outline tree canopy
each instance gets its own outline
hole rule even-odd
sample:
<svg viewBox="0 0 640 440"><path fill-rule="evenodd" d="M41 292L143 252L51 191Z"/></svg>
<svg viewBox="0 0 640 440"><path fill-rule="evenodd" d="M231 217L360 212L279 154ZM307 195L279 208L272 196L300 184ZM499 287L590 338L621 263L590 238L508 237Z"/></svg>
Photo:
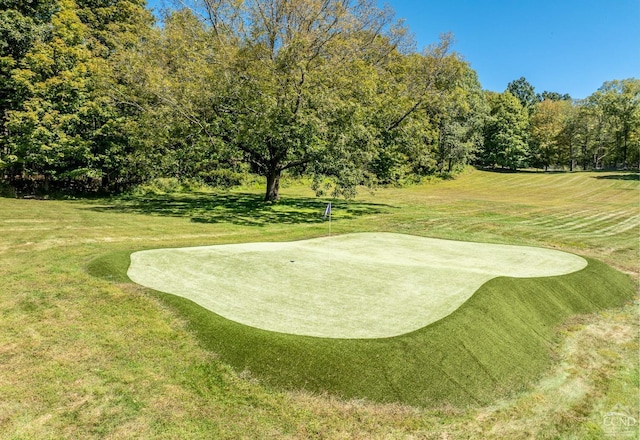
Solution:
<svg viewBox="0 0 640 440"><path fill-rule="evenodd" d="M491 167L590 168L638 166L639 159L639 80L612 80L584 101L573 101L567 94L545 91L539 95L524 76L511 82L503 93L483 91L475 72L454 49L454 36L446 34L425 50L416 50L407 30L388 8L379 8L374 0L257 0L181 1L181 7L165 11L162 22L156 25L143 0L0 0L0 179L20 191L85 190L119 191L160 176L219 185L234 185L250 173L264 178L266 202L279 198L279 183L283 174L309 176L318 195L330 189L333 195L353 196L360 185L401 184L434 174L451 174L469 164Z"/></svg>

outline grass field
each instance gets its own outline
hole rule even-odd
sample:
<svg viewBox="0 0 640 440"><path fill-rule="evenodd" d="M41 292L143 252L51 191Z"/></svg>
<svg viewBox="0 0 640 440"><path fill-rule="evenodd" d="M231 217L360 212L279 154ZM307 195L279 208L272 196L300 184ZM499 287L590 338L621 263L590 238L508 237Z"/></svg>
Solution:
<svg viewBox="0 0 640 440"><path fill-rule="evenodd" d="M0 437L5 438L425 438L603 438L627 433L606 431L603 421L608 411L621 410L638 419L638 303L565 319L548 327L546 347L552 352L540 374L528 381L527 386L496 401L467 408L448 405L425 408L351 400L303 391L280 391L221 358L203 343L202 329L184 319L185 307L114 277L109 282L88 273L108 275L126 270L130 250L246 242L291 241L326 235L326 225L318 219L325 206L302 187L294 184L283 190L284 201L274 205L260 204L261 190L247 189L217 194L163 195L87 201L0 200ZM536 246L564 250L605 262L638 283L640 202L637 173L507 174L474 171L455 180L404 189L388 189L360 196L355 202L334 201L334 233L384 231L470 241ZM594 262L595 272L609 270Z"/></svg>

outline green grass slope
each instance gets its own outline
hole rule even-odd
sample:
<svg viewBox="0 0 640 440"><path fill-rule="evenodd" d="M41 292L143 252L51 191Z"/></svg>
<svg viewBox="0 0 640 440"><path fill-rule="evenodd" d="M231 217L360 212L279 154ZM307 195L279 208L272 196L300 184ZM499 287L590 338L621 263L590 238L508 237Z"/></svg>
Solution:
<svg viewBox="0 0 640 440"><path fill-rule="evenodd" d="M487 282L459 309L451 315L418 331L392 338L352 340L305 337L260 330L230 321L183 298L158 292L160 298L180 312L205 346L238 371L246 371L270 385L293 390L302 389L318 393L328 392L344 398L356 398L382 402L399 402L417 406L486 404L513 391L521 390L548 367L557 325L571 316L620 305L634 297L634 285L628 277L595 260L589 260L589 265L579 272L557 277L523 279L502 277ZM105 277L121 280L128 255L118 252L90 263L90 272ZM118 270L108 276L109 269Z"/></svg>

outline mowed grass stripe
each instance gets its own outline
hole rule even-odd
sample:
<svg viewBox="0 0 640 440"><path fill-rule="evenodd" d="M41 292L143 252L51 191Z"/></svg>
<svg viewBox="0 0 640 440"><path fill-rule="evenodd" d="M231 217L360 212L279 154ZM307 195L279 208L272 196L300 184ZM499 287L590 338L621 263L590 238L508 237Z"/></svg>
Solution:
<svg viewBox="0 0 640 440"><path fill-rule="evenodd" d="M606 237L624 233L640 226L640 215L626 210L610 214L597 214L586 217L580 217L576 220L571 222L556 224L552 219L544 224L538 224L532 223L533 225L542 226L545 231L551 231L569 236Z"/></svg>
<svg viewBox="0 0 640 440"><path fill-rule="evenodd" d="M608 231L612 227L618 226L624 223L629 222L633 223L637 218L637 216L627 210L605 214L599 213L585 217L578 217L574 220L569 222L557 224L553 224L546 229L557 230L568 232L578 231L584 233L596 233L605 227Z"/></svg>
<svg viewBox="0 0 640 440"><path fill-rule="evenodd" d="M637 188L638 180L618 178L610 173L575 173L571 174L559 173L555 174L533 173L481 173L484 179L469 178L466 182L451 182L451 187L462 187L467 191L475 193L486 193L485 197L490 199L496 197L507 198L509 202L516 202L520 200L538 200L546 205L557 201L571 205L576 204L585 206L584 202L591 201L596 202L602 207L614 204L618 198L627 201L632 194L626 194L627 190L633 192L634 185ZM477 188L469 188L467 184L473 181L477 184ZM604 193L609 193L614 198L608 198ZM500 187L500 191L491 191L496 187Z"/></svg>
<svg viewBox="0 0 640 440"><path fill-rule="evenodd" d="M637 230L640 226L640 216L639 214L622 221L602 229L594 231L593 233L599 235L609 236L614 235L621 234L634 229L638 232Z"/></svg>
<svg viewBox="0 0 640 440"><path fill-rule="evenodd" d="M539 226L543 226L549 224L555 224L561 221L568 219L572 219L586 214L590 214L594 211L591 209L586 209L581 211L573 212L564 212L559 214L551 215L544 210L536 213L536 218L530 220L526 220L522 223L525 223Z"/></svg>
<svg viewBox="0 0 640 440"><path fill-rule="evenodd" d="M541 226L550 224L552 229L565 229L569 230L574 228L578 228L584 225L606 221L609 219L615 219L630 213L628 209L623 209L607 213L603 213L600 211L595 212L591 210L582 211L578 213L568 213L561 215L552 217L538 222L534 221L529 222L532 224Z"/></svg>

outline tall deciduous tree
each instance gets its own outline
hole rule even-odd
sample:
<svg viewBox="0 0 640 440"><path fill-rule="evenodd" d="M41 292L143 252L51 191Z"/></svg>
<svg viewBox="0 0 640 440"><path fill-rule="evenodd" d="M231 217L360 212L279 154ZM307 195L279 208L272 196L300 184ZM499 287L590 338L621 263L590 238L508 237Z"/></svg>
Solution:
<svg viewBox="0 0 640 440"><path fill-rule="evenodd" d="M638 151L640 139L640 80L636 79L606 81L602 87L588 98L589 104L599 109L603 118L602 148L610 151L611 165L627 167L631 160L635 163L638 159Z"/></svg>
<svg viewBox="0 0 640 440"><path fill-rule="evenodd" d="M206 129L207 135L238 151L255 172L266 178L265 200L271 201L279 198L279 184L282 173L287 170L306 170L335 177L337 192L350 193L366 176L364 171L373 154L374 138L366 127L368 106L376 97L376 78L381 64L397 47L404 34L404 29L395 26L391 12L377 8L372 0L253 0L241 2L224 0L217 2L206 2L194 10L203 12L211 31L211 51L202 70L208 70L208 111L187 112L195 124ZM183 112L187 104L176 102L175 111ZM159 93L161 101L169 103L168 97Z"/></svg>
<svg viewBox="0 0 640 440"><path fill-rule="evenodd" d="M533 107L538 100L536 95L534 86L527 81L525 77L522 77L509 83L506 90L518 99L523 108L524 108L531 112L533 109Z"/></svg>
<svg viewBox="0 0 640 440"><path fill-rule="evenodd" d="M485 125L485 136L484 147L480 159L485 166L499 166L514 170L525 165L528 154L527 132L528 126L528 113L517 98L508 91L500 94L494 93L487 93L490 110L489 116Z"/></svg>
<svg viewBox="0 0 640 440"><path fill-rule="evenodd" d="M136 3L139 16L129 15L117 18L120 22L114 23L115 17L103 15L101 20L84 23L81 18L87 8L97 7L95 0L81 9L73 0L58 0L53 7L54 12L42 26L48 30L37 34L30 46L9 73L15 91L14 96L21 96L21 102L6 113L7 144L4 155L11 161L12 174L45 179L45 188L52 182L66 181L65 185L101 178L103 186L109 183L109 177L122 173L124 161L118 157L127 141L121 134L121 114L104 92L112 86L104 82L110 70L109 59L114 52L125 47L124 41L129 41L126 23L150 23L149 14L144 8L144 3L138 0L109 1L112 7ZM110 46L105 46L99 37L101 28L110 29Z"/></svg>
<svg viewBox="0 0 640 440"><path fill-rule="evenodd" d="M27 2L19 0L0 0L0 178L5 173L11 180L15 175L14 165L17 158L8 145L9 139L6 124L6 119L9 111L19 109L26 97L24 92L13 79L12 72L22 61L33 45L42 35L46 31L45 24L49 22L54 9L54 0L35 0Z"/></svg>
<svg viewBox="0 0 640 440"><path fill-rule="evenodd" d="M76 14L76 6L72 0L60 0L58 10L51 18L51 38L38 40L27 53L17 69L12 70L13 79L19 88L23 90L26 97L21 109L9 111L7 125L10 135L10 147L25 175L42 175L45 180L45 190L49 182L80 168L85 168L91 154L89 146L77 131L82 122L80 116L85 103L91 55L85 44L87 37L87 30Z"/></svg>
<svg viewBox="0 0 640 440"><path fill-rule="evenodd" d="M546 169L550 166L567 162L566 154L567 150L563 144L567 139L562 136L568 123L568 119L571 106L570 101L554 100L547 99L536 104L530 119L530 165L537 167Z"/></svg>
<svg viewBox="0 0 640 440"><path fill-rule="evenodd" d="M568 102L562 107L563 111L562 115L564 123L558 137L559 141L559 148L564 151L559 153L560 161L568 165L570 171L574 171L579 161L579 144L580 140L581 116L580 107L572 102Z"/></svg>
<svg viewBox="0 0 640 440"><path fill-rule="evenodd" d="M467 67L463 72L460 82L444 96L443 106L438 113L439 123L439 139L438 144L439 168L441 172L451 173L454 167L468 164L475 158L475 154L479 151L483 144L482 130L488 113L488 109L476 73Z"/></svg>
<svg viewBox="0 0 640 440"><path fill-rule="evenodd" d="M215 173L225 174L223 168L234 167L242 158L229 143L223 141L226 126L234 123L230 121L234 98L227 85L232 82L228 68L236 50L232 45L226 46L227 54L223 52L220 42L213 29L209 27L189 9L172 12L166 16L162 27L155 28L145 36L145 44L134 50L126 51L119 56L114 74L114 82L120 85L112 89L112 97L120 105L131 110L137 133L128 134L139 144L141 154L139 159L146 163L138 165L146 169L149 178L169 176L181 179L199 178L215 182Z"/></svg>
<svg viewBox="0 0 640 440"><path fill-rule="evenodd" d="M399 55L385 65L384 72L380 77L378 89L379 101L375 110L374 125L378 132L379 143L372 167L375 175L384 183L396 183L403 180L416 178L439 171L447 171L455 165L464 163L470 158L475 147L474 134L478 132L478 125L473 123L474 118L468 118L470 109L481 100L481 90L475 74L457 54L451 51L452 35L443 35L439 43L428 48L421 54Z"/></svg>
<svg viewBox="0 0 640 440"><path fill-rule="evenodd" d="M394 28L392 16L389 12L377 9L373 0L250 0L237 10L242 24L228 22L226 28L234 27L240 49L232 70L233 84L228 84L235 99L232 123L226 126L224 136L240 150L258 173L266 177L265 201L278 199L279 183L282 171L311 166L317 172L336 176L338 189L350 192L362 177L363 164L371 160L373 143L365 127L364 107L374 91L376 67L396 46L404 31ZM217 10L210 10L213 24L224 22ZM380 40L390 41L390 45L381 45Z"/></svg>
<svg viewBox="0 0 640 440"><path fill-rule="evenodd" d="M124 54L146 43L146 36L154 21L153 16L146 8L146 0L76 0L78 17L87 26L89 35L86 44L92 54L90 86L88 97L90 102L81 117L85 124L82 136L90 142L92 154L91 166L93 173L100 176L102 188L110 190L120 189L141 181L147 171L138 159L141 155L138 150L140 130L135 117L137 113L135 109L114 99L114 90L124 87L117 77L117 67Z"/></svg>

